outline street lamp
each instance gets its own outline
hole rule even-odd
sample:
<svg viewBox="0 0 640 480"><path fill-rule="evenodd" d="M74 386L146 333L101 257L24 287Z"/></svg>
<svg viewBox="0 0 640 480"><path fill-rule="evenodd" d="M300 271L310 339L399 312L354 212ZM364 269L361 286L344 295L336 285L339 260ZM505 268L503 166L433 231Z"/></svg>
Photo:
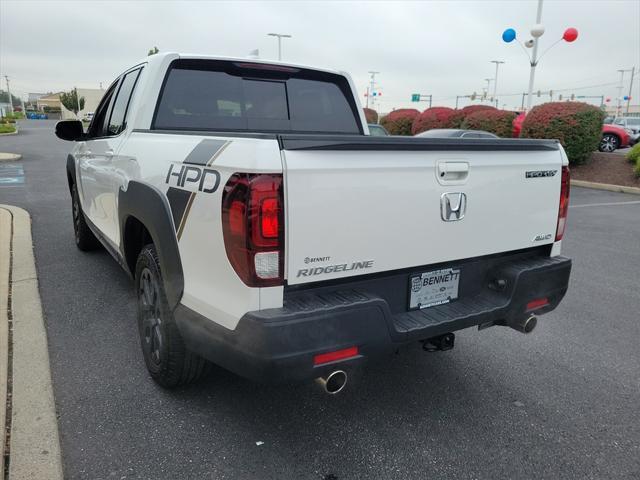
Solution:
<svg viewBox="0 0 640 480"><path fill-rule="evenodd" d="M515 40L520 44L528 58L531 65L527 101L527 112L531 109L533 85L534 85L535 69L542 57L553 47L563 40L570 43L576 40L578 36L578 31L574 28L567 28L564 32L562 37L554 43L538 58L538 51L539 39L545 32L545 28L541 21L543 0L538 0L536 20L536 24L531 28L530 33L533 38L525 42L524 46L516 38L516 31L512 28L507 29L502 33L502 38L505 43L510 43ZM526 50L525 46L533 49L530 57Z"/></svg>
<svg viewBox="0 0 640 480"><path fill-rule="evenodd" d="M287 34L271 33L266 34L269 36L277 37L278 39L278 60L281 61L282 59L282 55L281 42L282 38L292 38L292 35Z"/></svg>
<svg viewBox="0 0 640 480"><path fill-rule="evenodd" d="M494 60L493 60L489 62L491 63L495 63L496 67L495 69L494 86L494 90L493 97L496 103L496 108L498 108L499 102L498 103L497 93L497 89L498 71L499 65L505 63L504 61Z"/></svg>

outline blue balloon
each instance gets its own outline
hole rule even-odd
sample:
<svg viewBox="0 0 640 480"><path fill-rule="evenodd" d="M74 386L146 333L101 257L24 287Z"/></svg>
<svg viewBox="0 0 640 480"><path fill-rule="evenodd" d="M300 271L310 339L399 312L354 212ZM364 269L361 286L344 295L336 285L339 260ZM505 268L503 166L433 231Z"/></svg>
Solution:
<svg viewBox="0 0 640 480"><path fill-rule="evenodd" d="M507 43L509 43L513 41L516 37L516 31L512 28L508 28L503 32L502 37L503 41Z"/></svg>
<svg viewBox="0 0 640 480"><path fill-rule="evenodd" d="M628 96L624 96L623 99L625 101L629 100L629 97Z"/></svg>

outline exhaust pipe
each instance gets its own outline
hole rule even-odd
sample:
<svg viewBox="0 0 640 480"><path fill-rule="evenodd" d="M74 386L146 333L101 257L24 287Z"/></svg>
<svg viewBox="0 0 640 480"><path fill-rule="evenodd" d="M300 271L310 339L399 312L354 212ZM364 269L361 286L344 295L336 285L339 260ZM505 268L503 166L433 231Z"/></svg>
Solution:
<svg viewBox="0 0 640 480"><path fill-rule="evenodd" d="M514 321L508 324L508 326L522 333L527 334L532 332L535 328L537 324L537 318L535 315L531 315Z"/></svg>
<svg viewBox="0 0 640 480"><path fill-rule="evenodd" d="M344 371L340 370L336 370L325 377L319 377L315 379L316 383L324 389L326 393L331 394L336 394L343 390L347 382L347 375Z"/></svg>

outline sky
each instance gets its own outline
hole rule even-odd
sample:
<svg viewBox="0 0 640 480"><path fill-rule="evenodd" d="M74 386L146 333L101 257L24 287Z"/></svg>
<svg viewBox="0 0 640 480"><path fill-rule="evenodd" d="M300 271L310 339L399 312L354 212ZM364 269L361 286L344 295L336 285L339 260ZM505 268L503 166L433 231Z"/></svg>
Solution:
<svg viewBox="0 0 640 480"><path fill-rule="evenodd" d="M518 108L529 83L529 59L518 43L504 43L500 37L505 28L514 27L522 44L530 37L529 31L535 23L537 0L467 1L382 1L360 2L337 1L233 2L193 1L60 1L0 0L0 89L6 89L4 74L10 77L12 93L21 94L107 86L123 70L139 61L153 45L164 51L244 57L257 48L262 59L277 59L277 40L266 35L271 32L291 34L292 38L283 40L283 61L348 71L353 77L363 106L370 71L378 71L376 88L381 95L375 109L384 112L404 107L427 108L427 102L411 103L411 94L433 95L433 105L455 106L455 96L482 92L496 72L491 60L503 60L498 77L498 94L500 107ZM540 54L562 37L565 28L576 27L580 35L573 44L561 41L544 55L536 70L535 90L557 94L597 96L603 95L615 103L622 69L636 68L632 104L640 98L640 0L544 0L542 18L545 32L540 41ZM549 101L549 95L533 96L534 104ZM623 95L628 95L630 74L626 72ZM460 106L471 104L469 99L460 99ZM599 99L584 99L599 105Z"/></svg>

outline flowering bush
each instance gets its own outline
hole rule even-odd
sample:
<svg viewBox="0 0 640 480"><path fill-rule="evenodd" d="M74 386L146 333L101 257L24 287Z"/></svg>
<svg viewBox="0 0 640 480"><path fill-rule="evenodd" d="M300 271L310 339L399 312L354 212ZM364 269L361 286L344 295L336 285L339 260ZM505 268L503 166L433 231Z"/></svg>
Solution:
<svg viewBox="0 0 640 480"><path fill-rule="evenodd" d="M471 105L463 108L459 110L455 110L454 113L450 119L451 128L461 128L462 123L466 117L474 113L481 111L493 110L497 110L496 108L491 106L485 105Z"/></svg>
<svg viewBox="0 0 640 480"><path fill-rule="evenodd" d="M380 120L380 124L388 131L390 135L403 135L410 136L412 131L412 126L415 119L419 114L418 110L414 109L399 109L391 112Z"/></svg>
<svg viewBox="0 0 640 480"><path fill-rule="evenodd" d="M513 129L513 122L516 117L516 113L508 111L498 110L488 110L484 109L466 116L462 123L461 128L465 129L482 130L490 132L500 137L511 138Z"/></svg>
<svg viewBox="0 0 640 480"><path fill-rule="evenodd" d="M412 130L413 135L432 129L445 128L452 128L451 122L451 118L455 111L456 110L446 107L434 107L427 109L416 117L413 123Z"/></svg>
<svg viewBox="0 0 640 480"><path fill-rule="evenodd" d="M593 151L597 150L602 136L602 126L605 115L601 109L585 103L577 102L551 102L534 107L527 115L522 126L521 137L530 138L558 139L563 146L570 162L576 164L584 163Z"/></svg>
<svg viewBox="0 0 640 480"><path fill-rule="evenodd" d="M378 122L378 114L375 110L368 108L363 108L364 112L367 123L372 124L377 124Z"/></svg>

